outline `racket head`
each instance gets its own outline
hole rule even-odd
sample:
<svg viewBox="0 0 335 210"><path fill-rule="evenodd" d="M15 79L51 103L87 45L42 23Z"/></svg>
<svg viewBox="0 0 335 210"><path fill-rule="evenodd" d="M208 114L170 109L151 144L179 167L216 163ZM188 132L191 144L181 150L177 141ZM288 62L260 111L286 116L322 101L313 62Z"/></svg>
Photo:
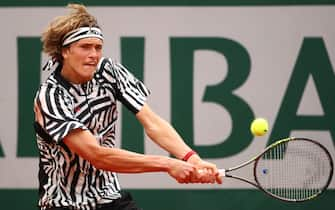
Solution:
<svg viewBox="0 0 335 210"><path fill-rule="evenodd" d="M254 168L254 178L259 188L269 195L278 199L289 202L300 202L313 199L321 194L326 190L330 183L333 175L333 160L328 150L321 144L317 141L305 138L288 138L277 142L276 142L267 147L260 156L259 155L255 161Z"/></svg>

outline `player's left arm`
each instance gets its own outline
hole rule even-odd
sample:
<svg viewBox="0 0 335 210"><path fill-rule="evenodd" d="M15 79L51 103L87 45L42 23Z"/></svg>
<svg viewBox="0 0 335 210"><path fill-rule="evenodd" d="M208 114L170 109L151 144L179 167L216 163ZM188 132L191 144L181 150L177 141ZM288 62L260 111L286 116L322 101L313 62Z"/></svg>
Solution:
<svg viewBox="0 0 335 210"><path fill-rule="evenodd" d="M144 105L136 115L136 116L139 121L143 126L146 133L151 140L152 140L162 148L172 154L177 158L182 159L191 149L183 140L181 137L173 127L172 125L158 115L150 108L148 104L144 104ZM187 161L193 164L198 168L206 172L204 176L197 174L195 178L203 179L203 182L207 182L211 179L213 183L215 181L220 184L222 181L218 174L218 170L215 164L210 163L206 161L202 160L198 154L193 154ZM215 180L213 179L215 176Z"/></svg>

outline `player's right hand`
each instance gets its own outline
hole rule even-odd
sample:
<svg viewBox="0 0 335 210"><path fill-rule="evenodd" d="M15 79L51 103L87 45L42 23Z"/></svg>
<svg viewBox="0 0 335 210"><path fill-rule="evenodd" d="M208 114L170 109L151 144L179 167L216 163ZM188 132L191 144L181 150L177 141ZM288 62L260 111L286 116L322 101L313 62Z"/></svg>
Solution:
<svg viewBox="0 0 335 210"><path fill-rule="evenodd" d="M178 183L192 183L192 176L195 172L196 174L196 168L193 164L183 161L176 159L171 158L168 164L168 171L169 175L175 179Z"/></svg>

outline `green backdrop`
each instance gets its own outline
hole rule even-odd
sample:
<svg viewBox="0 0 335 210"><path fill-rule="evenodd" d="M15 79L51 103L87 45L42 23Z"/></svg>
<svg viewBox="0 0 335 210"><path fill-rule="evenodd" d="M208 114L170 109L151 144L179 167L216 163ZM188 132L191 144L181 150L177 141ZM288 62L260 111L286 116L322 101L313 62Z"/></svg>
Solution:
<svg viewBox="0 0 335 210"><path fill-rule="evenodd" d="M326 194L315 200L306 203L288 204L273 199L256 190L220 189L192 190L154 189L156 190L126 189L132 192L135 198L142 207L146 210L161 209L159 210L186 209L195 210L199 209L214 210L246 209L250 210L257 209L286 210L297 209L301 210L334 209L335 190L329 190ZM162 1L146 0L141 1L131 0L94 0L90 1L72 1L75 2L81 2L87 5L97 5L101 6L105 5L114 6L213 6L261 6L268 5L272 6L285 5L331 5L335 4L335 0L302 0L298 1L292 0L217 0L166 0ZM38 189L0 189L0 210L29 210L36 209ZM59 6L66 5L68 1L58 0L37 1L17 0L1 0L0 7ZM24 78L30 75L21 74L19 78L21 89L29 90L36 88L29 85L38 83L33 81L24 83ZM22 149L26 146L21 144L22 148L17 150L20 156L35 156L30 153L36 153L36 151L26 151ZM19 123L22 129L26 128L30 121L31 116L24 116ZM21 115L25 115L27 108L24 103L19 103L18 109ZM30 100L33 92L27 92L18 99L24 101ZM129 58L123 56L125 62L135 63ZM20 46L30 49L29 42L27 47L24 42ZM135 146L137 150L143 150L142 145ZM123 144L122 147L127 148L134 145ZM127 40L134 41L140 45L142 40ZM135 124L133 129L139 129ZM34 48L34 50L40 50L40 48ZM144 65L139 62L138 66ZM26 65L21 63L20 65ZM36 79L37 77L31 77ZM4 153L0 151L0 154Z"/></svg>

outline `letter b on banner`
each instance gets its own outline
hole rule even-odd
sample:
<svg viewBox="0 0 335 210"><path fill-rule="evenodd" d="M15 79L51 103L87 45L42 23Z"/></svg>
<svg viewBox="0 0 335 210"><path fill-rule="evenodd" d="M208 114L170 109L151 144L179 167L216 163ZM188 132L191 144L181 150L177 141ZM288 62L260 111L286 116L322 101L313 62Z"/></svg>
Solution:
<svg viewBox="0 0 335 210"><path fill-rule="evenodd" d="M250 58L245 48L238 43L232 40L221 38L200 38L185 37L181 38L171 38L171 68L172 92L172 123L176 126L183 136L185 141L193 148L205 158L227 157L240 152L249 145L253 138L250 132L244 132L249 130L249 122L253 119L254 115L251 109L243 99L233 93L233 91L242 85L246 80L250 72ZM213 86L207 86L203 96L203 101L207 103L214 103L223 107L229 112L232 120L232 131L230 135L227 139L222 139L221 144L198 146L194 144L193 115L194 111L193 104L193 96L194 52L198 50L212 50L222 54L226 59L228 66L228 72L226 78L218 84Z"/></svg>

